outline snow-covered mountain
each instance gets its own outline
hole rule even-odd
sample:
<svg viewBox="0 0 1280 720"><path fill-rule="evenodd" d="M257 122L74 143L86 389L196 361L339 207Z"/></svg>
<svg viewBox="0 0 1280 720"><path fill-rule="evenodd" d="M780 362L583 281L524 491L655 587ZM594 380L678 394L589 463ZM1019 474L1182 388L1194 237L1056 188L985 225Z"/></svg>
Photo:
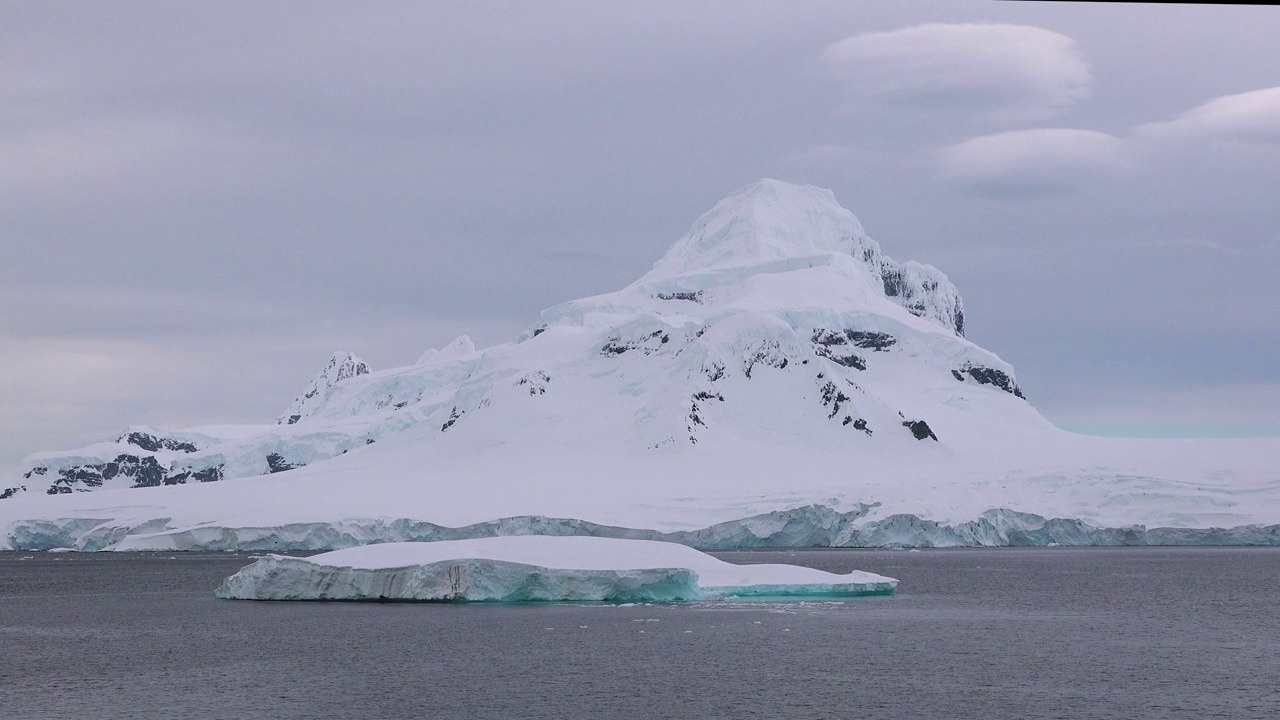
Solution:
<svg viewBox="0 0 1280 720"><path fill-rule="evenodd" d="M338 353L274 425L193 428L179 433L138 426L109 441L70 453L37 453L0 482L0 543L18 547L337 547L371 541L540 532L667 538L708 546L775 544L1000 544L1015 542L1279 541L1280 491L1276 441L1121 441L1073 436L1052 426L1027 402L1010 365L964 338L964 306L953 284L934 266L890 260L828 190L764 180L722 200L694 224L641 279L618 292L567 302L544 311L536 326L509 343L480 350L465 336L403 368L375 372L350 353ZM1131 528L1138 524L1184 528L1235 527L1227 533Z"/></svg>

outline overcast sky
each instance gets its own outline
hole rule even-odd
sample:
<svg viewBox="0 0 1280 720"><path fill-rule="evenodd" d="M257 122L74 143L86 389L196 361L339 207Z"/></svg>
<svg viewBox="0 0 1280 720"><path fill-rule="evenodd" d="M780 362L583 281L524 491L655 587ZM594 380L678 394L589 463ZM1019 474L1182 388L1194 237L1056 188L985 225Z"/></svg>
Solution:
<svg viewBox="0 0 1280 720"><path fill-rule="evenodd" d="M138 424L174 427L227 422L271 422L337 349L352 350L378 369L402 365L466 332L482 347L510 340L556 302L620 288L638 277L717 199L763 176L830 187L892 258L933 263L949 275L965 298L968 337L1012 363L1032 402L1056 424L1111 435L1280 435L1280 12L1277 8L994 2L736 2L719 3L361 3L0 2L0 465L37 450L72 449Z"/></svg>

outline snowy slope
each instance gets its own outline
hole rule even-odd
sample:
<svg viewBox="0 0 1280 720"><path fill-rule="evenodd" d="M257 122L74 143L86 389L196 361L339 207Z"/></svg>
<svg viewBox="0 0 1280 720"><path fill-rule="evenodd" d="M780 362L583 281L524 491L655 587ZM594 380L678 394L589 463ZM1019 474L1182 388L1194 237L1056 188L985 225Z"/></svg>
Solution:
<svg viewBox="0 0 1280 720"><path fill-rule="evenodd" d="M1120 441L1077 436L1055 429L1027 402L1009 364L963 338L964 306L956 289L936 267L890 260L829 191L766 180L731 195L702 217L642 278L619 292L568 302L544 311L537 325L512 342L478 351L466 336L404 368L374 372L352 355L340 352L274 425L166 431L135 427L115 440L68 453L35 454L0 482L0 542L17 547L344 547L368 542L536 532L672 539L704 546L788 544L1004 544L1012 542L1280 542L1280 444L1275 441ZM1180 528L1239 527L1226 535L1126 529L1134 524Z"/></svg>

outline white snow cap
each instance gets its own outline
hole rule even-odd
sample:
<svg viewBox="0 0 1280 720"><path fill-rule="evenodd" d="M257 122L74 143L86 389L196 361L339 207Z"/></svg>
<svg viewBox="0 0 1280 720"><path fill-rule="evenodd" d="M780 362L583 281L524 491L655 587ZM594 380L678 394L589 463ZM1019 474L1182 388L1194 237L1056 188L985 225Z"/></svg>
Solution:
<svg viewBox="0 0 1280 720"><path fill-rule="evenodd" d="M456 359L474 353L476 348L471 338L467 335L461 335L443 348L439 349L427 349L415 364L422 365Z"/></svg>
<svg viewBox="0 0 1280 720"><path fill-rule="evenodd" d="M303 394L298 397L283 414L277 418L277 425L293 424L303 419L323 401L328 390L335 385L350 378L370 373L370 368L365 362L350 352L338 351L314 379Z"/></svg>
<svg viewBox="0 0 1280 720"><path fill-rule="evenodd" d="M797 185L771 179L762 179L724 198L698 219L686 234L669 249L641 282L699 271L742 266L789 258L830 253L850 254L867 236L859 220L836 202L833 191L808 185Z"/></svg>
<svg viewBox="0 0 1280 720"><path fill-rule="evenodd" d="M644 284L707 271L758 266L779 261L835 255L853 257L864 265L870 285L916 316L931 319L954 331L957 336L964 336L963 302L956 288L939 269L912 261L900 264L882 254L879 244L868 236L856 216L837 202L832 190L764 178L724 198L697 220L638 283Z"/></svg>

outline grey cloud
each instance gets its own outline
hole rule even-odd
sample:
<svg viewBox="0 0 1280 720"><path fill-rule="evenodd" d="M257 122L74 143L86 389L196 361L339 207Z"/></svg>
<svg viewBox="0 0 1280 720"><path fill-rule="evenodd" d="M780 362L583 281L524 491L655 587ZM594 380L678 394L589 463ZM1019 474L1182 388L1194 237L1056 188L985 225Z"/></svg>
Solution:
<svg viewBox="0 0 1280 720"><path fill-rule="evenodd" d="M1169 175L1169 167L1192 157L1203 168L1193 176L1211 175L1216 167L1241 166L1265 156L1266 150L1256 146L1280 144L1280 86L1215 98L1169 120L1140 124L1123 138L1092 130L1060 128L1037 128L972 137L942 149L938 154L939 175L972 193L1015 200L1073 193L1081 188L1131 172L1145 171L1150 175Z"/></svg>
<svg viewBox="0 0 1280 720"><path fill-rule="evenodd" d="M907 105L919 105L929 109L974 112L1005 122L1047 116L1090 95L1091 71L1071 38L1040 27L1006 24L956 24L928 23L898 30L855 35L828 46L822 53L823 60L849 82L851 90Z"/></svg>
<svg viewBox="0 0 1280 720"><path fill-rule="evenodd" d="M1214 98L1170 120L1142 125L1134 131L1141 138L1159 142L1179 141L1232 140L1243 142L1280 143L1280 86Z"/></svg>
<svg viewBox="0 0 1280 720"><path fill-rule="evenodd" d="M329 3L184 5L141 2L116 7L10 4L0 37L0 349L12 371L0 394L0 458L103 438L133 422L175 425L272 419L337 348L353 350L378 368L404 364L466 332L484 347L530 329L545 306L630 284L721 195L764 176L831 187L893 257L934 263L952 276L965 296L974 339L1013 361L1051 417L1068 397L1101 403L1116 386L1143 380L1118 368L1117 355L1155 363L1174 336L1204 361L1163 367L1152 393L1205 384L1205 366L1279 385L1269 353L1280 333L1267 309L1277 306L1273 255L1235 256L1141 244L1189 238L1236 248L1261 246L1277 237L1277 145L1236 140L1135 142L1129 130L1245 88L1266 86L1276 31L1270 15L1205 7L1168 8L1168 22L1153 27L1146 7L956 1L944 4L866 3L627 5L596 3L385 3L358 9ZM1072 189L1021 203L973 192L973 178L940 177L936 151L1048 113L1061 127L1090 128L1141 148L1142 173L1110 175L1102 159L1081 169L1056 156L1037 182ZM953 27L984 21L1019 27L990 42L1000 58L984 66L983 42L947 29L895 51L879 45L875 75L822 59L824 49L847 38L930 25ZM1016 157L1005 162L1005 192L1037 186L1036 174ZM1097 334L1102 321L1121 329L1112 337Z"/></svg>
<svg viewBox="0 0 1280 720"><path fill-rule="evenodd" d="M1083 186L1124 171L1127 164L1122 140L1107 134L1085 130L1053 128L1015 131L972 138L944 149L939 155L940 174L971 192L1000 197L1024 198L1071 193Z"/></svg>

